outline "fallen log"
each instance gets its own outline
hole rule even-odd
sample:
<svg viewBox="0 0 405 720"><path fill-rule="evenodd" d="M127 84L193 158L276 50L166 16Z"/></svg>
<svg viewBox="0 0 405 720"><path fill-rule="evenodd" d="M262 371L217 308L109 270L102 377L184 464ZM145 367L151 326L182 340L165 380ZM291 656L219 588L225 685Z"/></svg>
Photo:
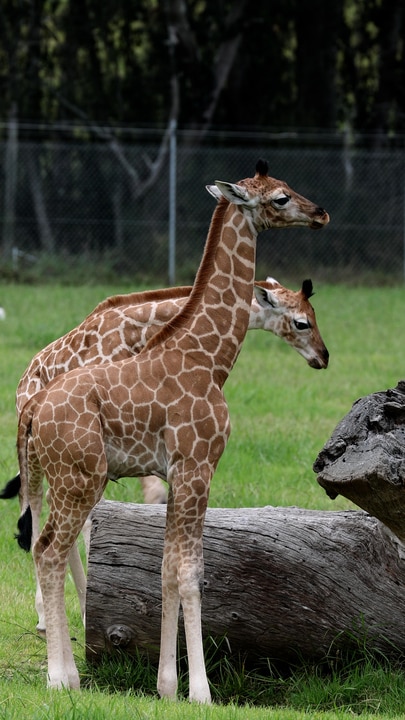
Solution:
<svg viewBox="0 0 405 720"><path fill-rule="evenodd" d="M404 548L383 524L363 511L329 512L307 510L294 507L266 507L235 509L208 509L204 534L205 577L202 615L204 636L225 637L231 654L242 654L251 659L269 657L274 660L295 661L299 658L322 659L331 647L348 649L363 646L383 652L389 657L405 653L405 624L404 601L405 575ZM151 659L157 658L160 638L161 591L160 576L166 507L103 501L94 510L89 557L86 620L87 660L96 661L106 652L112 654L117 648L129 652L146 651ZM184 649L184 637L180 625L179 645Z"/></svg>
<svg viewBox="0 0 405 720"><path fill-rule="evenodd" d="M334 431L315 461L313 468L318 475L317 480L333 500L339 494L349 499L385 524L401 541L405 543L405 381L401 380L395 388L373 393L356 401L345 417L339 422Z"/></svg>

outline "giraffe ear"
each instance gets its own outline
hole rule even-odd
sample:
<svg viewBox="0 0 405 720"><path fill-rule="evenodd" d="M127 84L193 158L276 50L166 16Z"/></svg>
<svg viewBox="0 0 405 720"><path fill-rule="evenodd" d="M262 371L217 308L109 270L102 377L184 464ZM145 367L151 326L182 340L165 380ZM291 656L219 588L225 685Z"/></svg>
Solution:
<svg viewBox="0 0 405 720"><path fill-rule="evenodd" d="M254 207L258 205L260 201L259 195L251 197L248 192L247 189L242 186L236 184L219 181L215 181L215 184L222 195L230 202L234 204L243 205L250 207Z"/></svg>
<svg viewBox="0 0 405 720"><path fill-rule="evenodd" d="M277 309L279 302L275 294L266 288L255 284L254 287L254 294L256 299L260 306L268 309L269 305L270 306Z"/></svg>
<svg viewBox="0 0 405 720"><path fill-rule="evenodd" d="M218 201L222 198L222 194L216 185L206 185L206 190Z"/></svg>
<svg viewBox="0 0 405 720"><path fill-rule="evenodd" d="M266 278L266 282L276 287L281 287L281 284L273 277L269 276Z"/></svg>

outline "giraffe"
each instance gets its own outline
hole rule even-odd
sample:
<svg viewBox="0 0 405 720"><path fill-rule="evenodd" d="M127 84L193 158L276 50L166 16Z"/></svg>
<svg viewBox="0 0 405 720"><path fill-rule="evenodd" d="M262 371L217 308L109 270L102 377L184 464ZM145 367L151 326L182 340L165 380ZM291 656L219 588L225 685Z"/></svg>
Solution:
<svg viewBox="0 0 405 720"><path fill-rule="evenodd" d="M38 352L34 357L20 379L16 393L16 407L18 417L26 402L56 376L72 369L94 363L102 363L120 360L138 353L154 333L181 310L190 294L192 287L186 286L112 296L101 302L79 325ZM328 364L328 353L318 328L315 312L309 300L313 293L312 280L304 280L300 291L294 291L283 286L274 278L269 277L264 281L256 281L250 309L248 329L262 329L273 333L283 339L300 354L304 357L310 367L317 369L326 368ZM82 616L84 620L86 579L77 545L75 543L68 559L79 599ZM140 478L145 502L166 503L167 495L166 485L154 475ZM38 581L36 587L35 605L38 617L37 630L42 633L46 630L41 590ZM17 474L0 493L0 498L6 499L16 496L20 489L20 478ZM88 549L91 524L90 520L84 525L85 544ZM42 483L37 485L41 496L32 508L39 512L42 505ZM34 518L34 528L39 527L39 518Z"/></svg>
<svg viewBox="0 0 405 720"><path fill-rule="evenodd" d="M254 177L234 183L217 181L206 189L220 198L211 221L202 258L192 290L180 314L158 331L138 355L118 362L79 368L58 376L26 403L19 418L17 445L21 479L21 510L18 541L22 547L29 550L32 533L30 505L43 472L48 482L49 517L32 549L43 596L47 631L48 688L81 686L71 647L64 600L64 582L69 553L89 513L102 496L108 480L154 474L167 480L169 487L162 567L162 609L161 642L157 685L160 696L175 698L177 690L176 650L179 609L182 605L188 658L190 700L208 704L211 700L203 653L201 622L201 591L204 575L202 536L210 483L230 433L229 413L222 389L238 356L248 325L254 281L256 239L259 232L270 227L305 226L318 230L330 221L326 211L293 191L285 182L269 177L267 163L259 159Z"/></svg>

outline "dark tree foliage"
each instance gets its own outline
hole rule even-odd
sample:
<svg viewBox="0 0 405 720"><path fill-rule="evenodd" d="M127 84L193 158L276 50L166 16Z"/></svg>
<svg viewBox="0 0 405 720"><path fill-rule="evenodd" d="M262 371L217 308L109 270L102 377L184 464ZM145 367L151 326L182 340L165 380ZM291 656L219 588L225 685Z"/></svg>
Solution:
<svg viewBox="0 0 405 720"><path fill-rule="evenodd" d="M288 127L338 129L347 123L351 128L384 134L405 131L404 0L285 0L281 3L274 0L145 0L84 0L80 3L64 0L10 0L0 6L0 59L2 90L0 97L0 119L6 121L14 111L20 122L89 121L100 124L165 126L173 111L181 127L198 129L202 138L205 131L215 126L237 129L270 127L276 129Z"/></svg>

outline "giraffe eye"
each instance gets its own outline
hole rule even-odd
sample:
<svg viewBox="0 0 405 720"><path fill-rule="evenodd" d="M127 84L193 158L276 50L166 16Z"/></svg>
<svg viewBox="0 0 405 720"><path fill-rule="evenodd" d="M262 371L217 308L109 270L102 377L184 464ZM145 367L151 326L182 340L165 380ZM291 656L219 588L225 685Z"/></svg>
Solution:
<svg viewBox="0 0 405 720"><path fill-rule="evenodd" d="M301 330L300 331L308 329L311 327L310 323L305 321L299 320L294 320L294 324L297 330Z"/></svg>
<svg viewBox="0 0 405 720"><path fill-rule="evenodd" d="M291 197L287 195L286 195L276 198L273 199L273 204L279 207L281 207L285 205L290 201Z"/></svg>

